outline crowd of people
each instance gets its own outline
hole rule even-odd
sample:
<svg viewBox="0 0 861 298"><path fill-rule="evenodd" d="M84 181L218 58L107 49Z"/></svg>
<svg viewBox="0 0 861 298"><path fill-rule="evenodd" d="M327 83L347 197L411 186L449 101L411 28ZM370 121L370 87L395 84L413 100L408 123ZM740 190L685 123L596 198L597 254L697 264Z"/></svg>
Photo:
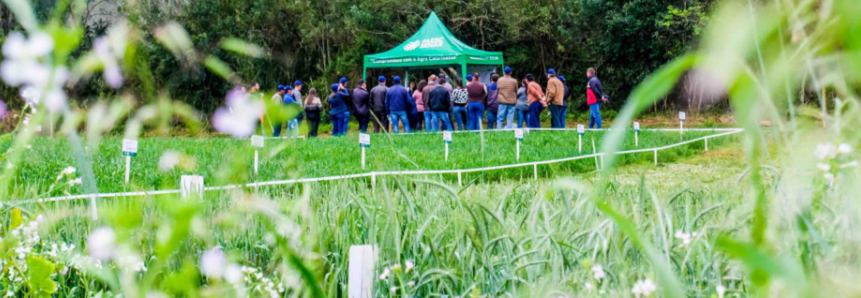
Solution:
<svg viewBox="0 0 861 298"><path fill-rule="evenodd" d="M348 86L349 80L343 77L336 83L331 85L331 92L327 99L334 137L346 134L351 116L358 122L360 132L367 133L371 122L375 133L386 131L390 126L394 133L418 131L502 129L521 128L541 128L540 114L549 108L552 128L565 128L567 112L571 94L565 78L551 68L545 73L548 79L546 89L538 84L532 74L528 74L521 80L514 78L510 67L505 67L501 78L497 73L490 74L490 84L483 84L479 73L466 75L462 84L443 73L429 76L416 84L412 82L405 88L399 76L394 76L390 87L385 76L377 78L377 85L369 90L365 80L359 80L351 91ZM316 89L310 89L307 96L302 98L302 81L295 81L292 86L280 84L271 100L286 105L297 105L301 112L285 123L272 123L272 136L279 137L285 124L289 136L298 136L300 122L308 120L308 137L317 137L323 105ZM602 128L600 106L609 100L593 67L586 71L587 80L586 97L590 112L589 128ZM252 89L259 89L259 85L253 84ZM265 121L261 114L261 124Z"/></svg>

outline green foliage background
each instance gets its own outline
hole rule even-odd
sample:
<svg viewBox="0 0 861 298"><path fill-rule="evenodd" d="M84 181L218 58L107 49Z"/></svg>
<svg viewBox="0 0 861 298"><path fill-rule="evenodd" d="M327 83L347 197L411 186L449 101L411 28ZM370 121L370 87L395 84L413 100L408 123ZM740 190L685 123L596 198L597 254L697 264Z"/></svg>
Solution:
<svg viewBox="0 0 861 298"><path fill-rule="evenodd" d="M303 0L226 0L192 1L170 4L155 0L126 1L117 13L141 27L145 42L138 52L148 67L125 71L134 73L120 93L153 94L154 90L168 91L171 97L188 103L204 113L210 113L223 102L224 94L236 83L260 82L265 90L299 79L320 90L340 76L347 76L353 83L361 77L363 55L388 50L412 35L422 24L431 11L435 11L454 34L466 43L485 50L503 51L507 64L515 68L515 76L522 77L528 73L540 74L550 67L569 78L569 86L577 99L572 108L585 108L585 70L589 67L597 68L607 91L613 97L609 109L621 107L630 90L647 75L669 60L691 48L708 19L705 15L719 0L478 0L474 1L334 0L319 1ZM153 29L169 20L178 21L189 33L201 58L210 53L226 62L240 78L229 84L201 66L186 67L152 38ZM219 47L221 40L229 37L244 39L270 50L267 58L251 58L228 52ZM84 86L74 86L69 95L84 103L114 93L97 78ZM84 45L104 31L105 23L90 23ZM47 17L52 6L51 0L36 4L40 16ZM5 98L17 98L17 90L3 86L0 95ZM141 75L154 76L157 86L143 86ZM16 28L3 25L4 35ZM0 16L6 16L5 7Z"/></svg>

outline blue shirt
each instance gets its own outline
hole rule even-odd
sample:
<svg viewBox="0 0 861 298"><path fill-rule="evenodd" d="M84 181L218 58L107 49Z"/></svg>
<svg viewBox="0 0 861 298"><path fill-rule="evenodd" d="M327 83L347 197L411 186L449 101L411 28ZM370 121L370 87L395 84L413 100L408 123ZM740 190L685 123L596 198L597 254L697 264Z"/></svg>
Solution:
<svg viewBox="0 0 861 298"><path fill-rule="evenodd" d="M386 105L389 111L409 111L409 101L410 95L408 90L400 84L394 84L388 91L386 95Z"/></svg>

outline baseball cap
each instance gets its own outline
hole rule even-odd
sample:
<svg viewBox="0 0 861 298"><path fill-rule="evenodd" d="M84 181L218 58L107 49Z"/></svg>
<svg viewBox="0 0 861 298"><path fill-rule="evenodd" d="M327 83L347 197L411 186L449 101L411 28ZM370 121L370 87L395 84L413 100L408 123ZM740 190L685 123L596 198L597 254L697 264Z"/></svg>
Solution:
<svg viewBox="0 0 861 298"><path fill-rule="evenodd" d="M300 80L296 80L293 85L296 86L300 86L304 84L300 81Z"/></svg>
<svg viewBox="0 0 861 298"><path fill-rule="evenodd" d="M285 85L284 90L289 91L293 90L294 89L290 86L286 86Z"/></svg>
<svg viewBox="0 0 861 298"><path fill-rule="evenodd" d="M278 85L277 87L277 91L285 90L285 86L283 85Z"/></svg>
<svg viewBox="0 0 861 298"><path fill-rule="evenodd" d="M340 85L336 83L336 84L331 85L331 89L334 93L335 92L338 90L339 86Z"/></svg>
<svg viewBox="0 0 861 298"><path fill-rule="evenodd" d="M347 83L348 82L347 78L343 77L340 79L340 83L343 84Z"/></svg>
<svg viewBox="0 0 861 298"><path fill-rule="evenodd" d="M386 81L386 77L384 76L379 76L378 78L378 82L384 82Z"/></svg>
<svg viewBox="0 0 861 298"><path fill-rule="evenodd" d="M472 81L473 80L473 76L470 74L469 73L466 77L467 82L468 81Z"/></svg>
<svg viewBox="0 0 861 298"><path fill-rule="evenodd" d="M558 76L559 80L564 81L566 80L564 76L562 75L560 75Z"/></svg>
<svg viewBox="0 0 861 298"><path fill-rule="evenodd" d="M399 76L394 76L393 78L393 82L398 83L402 80L401 79Z"/></svg>
<svg viewBox="0 0 861 298"><path fill-rule="evenodd" d="M556 73L556 71L552 68L550 68L547 72L548 75L555 75Z"/></svg>
<svg viewBox="0 0 861 298"><path fill-rule="evenodd" d="M504 69L504 73L507 74L508 74L512 73L512 69L510 67L506 66Z"/></svg>

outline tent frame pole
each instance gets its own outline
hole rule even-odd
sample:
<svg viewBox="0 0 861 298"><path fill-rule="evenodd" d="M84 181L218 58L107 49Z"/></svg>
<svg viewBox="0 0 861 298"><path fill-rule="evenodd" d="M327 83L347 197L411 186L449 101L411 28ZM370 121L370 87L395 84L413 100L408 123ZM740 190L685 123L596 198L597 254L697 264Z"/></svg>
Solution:
<svg viewBox="0 0 861 298"><path fill-rule="evenodd" d="M459 85L461 85L465 88L467 83L468 85L468 82L465 82L467 74L467 65L465 62L461 62L462 71L462 75L460 79Z"/></svg>

